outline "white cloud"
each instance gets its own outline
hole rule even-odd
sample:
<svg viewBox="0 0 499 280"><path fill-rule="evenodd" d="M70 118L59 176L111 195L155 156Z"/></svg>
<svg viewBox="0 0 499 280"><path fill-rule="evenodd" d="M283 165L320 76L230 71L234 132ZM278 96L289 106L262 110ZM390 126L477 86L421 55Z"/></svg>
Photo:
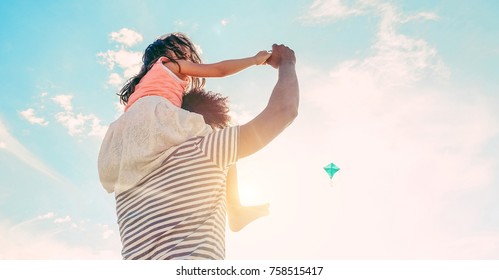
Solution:
<svg viewBox="0 0 499 280"><path fill-rule="evenodd" d="M241 125L246 123L253 119L256 115L254 113L246 109L242 106L237 104L233 104L230 106L230 110L229 114L231 117L231 123Z"/></svg>
<svg viewBox="0 0 499 280"><path fill-rule="evenodd" d="M92 114L88 114L76 113L73 111L72 100L73 96L69 95L59 95L52 98L53 101L62 107L64 111L56 113L55 116L56 120L68 129L69 135L74 136L78 136L84 134L86 131L88 136L96 136L99 138L103 138L108 127L100 125L101 121L96 115Z"/></svg>
<svg viewBox="0 0 499 280"><path fill-rule="evenodd" d="M118 50L108 50L105 52L101 52L96 55L101 58L100 63L105 65L111 70L115 69L115 65L121 70L123 74L121 74L114 72L110 73L108 80L108 84L114 88L118 89L122 87L125 81L137 74L140 70L142 63L142 52L137 52L131 51L124 49Z"/></svg>
<svg viewBox="0 0 499 280"><path fill-rule="evenodd" d="M0 220L0 259L27 259L34 260L57 259L121 259L120 252L120 245L118 236L114 235L114 231L107 225L94 224L81 221L77 222L81 226L75 227L69 216L59 217L52 213L48 213L36 218L13 225L8 221L4 220Z"/></svg>
<svg viewBox="0 0 499 280"><path fill-rule="evenodd" d="M124 82L139 72L142 64L142 58L143 52L131 51L128 48L143 40L142 35L132 30L124 28L117 32L113 32L109 35L113 40L121 44L117 50L108 50L104 52L100 52L96 55L99 59L99 63L106 65L109 70L113 70L118 67L123 73L111 72L109 75L108 80L108 84L114 88L119 88L123 86Z"/></svg>
<svg viewBox="0 0 499 280"><path fill-rule="evenodd" d="M387 3L369 2L363 2L362 6L364 10L375 14L380 17L380 21L376 37L376 41L372 47L373 55L365 59L360 60L354 59L341 63L337 68L332 71L330 75L339 77L346 75L350 72L356 77L368 78L370 83L376 83L383 87L397 86L410 84L430 76L437 80L450 78L450 72L439 57L436 49L428 44L425 40L418 38L412 38L397 32L397 26L412 19L435 19L439 16L435 14L423 12L413 16L406 16L401 13L396 6Z"/></svg>
<svg viewBox="0 0 499 280"><path fill-rule="evenodd" d="M117 50L107 50L109 51L99 53L97 56L101 58L101 63L107 66L109 70L113 70L116 65L122 69L124 74L124 79L127 79L136 74L140 71L142 60L142 52L136 52L123 49Z"/></svg>
<svg viewBox="0 0 499 280"><path fill-rule="evenodd" d="M129 47L143 41L143 36L139 33L133 30L126 28L122 28L117 32L113 32L110 34L110 38L114 41L125 45Z"/></svg>
<svg viewBox="0 0 499 280"><path fill-rule="evenodd" d="M437 20L440 18L437 13L431 12L422 12L415 15L407 17L407 18L402 21L403 23L408 22L414 20Z"/></svg>
<svg viewBox="0 0 499 280"><path fill-rule="evenodd" d="M89 133L87 134L90 136L95 136L102 139L107 131L107 126L102 126L101 124L101 120L96 116L92 114L91 115L91 128Z"/></svg>
<svg viewBox="0 0 499 280"><path fill-rule="evenodd" d="M56 215L52 212L49 212L47 213L36 217L35 220L42 220L47 219L51 219Z"/></svg>
<svg viewBox="0 0 499 280"><path fill-rule="evenodd" d="M377 37L377 41L374 48L378 53L374 60L366 62L375 67L395 67L387 69L389 73L393 74L398 72L419 74L418 70L430 68L441 75L445 75L446 69L441 69L442 65L438 59L436 49L429 46L427 42L422 39L412 38L396 32L397 25L403 23L414 16L405 16L401 14L395 6L389 4L385 4L374 7L381 17Z"/></svg>
<svg viewBox="0 0 499 280"><path fill-rule="evenodd" d="M57 104L67 111L72 111L73 107L72 106L72 100L73 96L71 95L58 95L52 98L52 100Z"/></svg>
<svg viewBox="0 0 499 280"><path fill-rule="evenodd" d="M50 168L43 162L34 155L23 145L14 137L10 133L7 128L4 124L2 119L0 119L0 146L4 146L6 151L11 153L31 167L41 172L51 178L55 180L60 181L59 176Z"/></svg>
<svg viewBox="0 0 499 280"><path fill-rule="evenodd" d="M365 13L365 8L361 1L354 5L347 6L344 2L346 1L338 0L315 0L310 7L305 15L301 19L306 22L317 22L337 20L356 15L359 15Z"/></svg>
<svg viewBox="0 0 499 280"><path fill-rule="evenodd" d="M120 74L116 73L111 73L108 78L108 84L115 88L120 88L124 85L125 81L125 80Z"/></svg>
<svg viewBox="0 0 499 280"><path fill-rule="evenodd" d="M119 117L122 113L123 114L125 107L120 101L118 101L114 103L114 108L115 106L116 113L115 117Z"/></svg>
<svg viewBox="0 0 499 280"><path fill-rule="evenodd" d="M80 114L75 115L74 113L69 111L64 111L66 112L60 112L55 115L57 121L67 128L68 130L69 135L74 136L78 135L83 133L85 126L86 122L90 120L90 116L86 115Z"/></svg>
<svg viewBox="0 0 499 280"><path fill-rule="evenodd" d="M18 113L31 124L37 124L43 126L44 126L48 125L48 121L47 121L43 118L35 116L35 112L33 108L29 108L25 110Z"/></svg>
<svg viewBox="0 0 499 280"><path fill-rule="evenodd" d="M110 238L115 235L115 231L112 229L107 225L103 225L102 228L102 239L104 239L105 240Z"/></svg>
<svg viewBox="0 0 499 280"><path fill-rule="evenodd" d="M65 112L60 112L55 115L57 121L67 128L69 135L74 136L82 135L86 131L88 131L88 136L97 136L102 139L106 130L105 126L100 125L100 119L93 114L86 115L81 113L77 114L71 111L63 111ZM90 129L87 128L90 123Z"/></svg>
<svg viewBox="0 0 499 280"><path fill-rule="evenodd" d="M68 214L67 216L59 218L54 219L53 222L57 224L60 223L64 223L71 222L72 219L71 218Z"/></svg>

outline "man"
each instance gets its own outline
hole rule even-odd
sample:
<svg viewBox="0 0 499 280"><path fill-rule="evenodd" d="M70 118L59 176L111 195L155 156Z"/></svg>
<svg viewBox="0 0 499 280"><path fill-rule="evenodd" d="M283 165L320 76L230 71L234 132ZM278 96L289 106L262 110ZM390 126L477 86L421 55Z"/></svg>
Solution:
<svg viewBox="0 0 499 280"><path fill-rule="evenodd" d="M297 115L299 99L298 81L295 70L295 55L291 49L283 45L272 45L272 55L266 63L278 69L278 80L273 90L266 108L256 117L246 124L217 130L205 136L194 137L172 148L157 169L147 175L131 188L116 194L116 202L118 221L123 248L122 253L124 259L225 259L226 189L227 171L239 159L253 154L269 143L289 125ZM122 138L122 133L117 130L111 132L109 138ZM101 154L106 155L108 148L101 149ZM98 170L110 170L100 164ZM140 141L133 139L135 145L140 145ZM185 112L181 114L193 114Z"/></svg>

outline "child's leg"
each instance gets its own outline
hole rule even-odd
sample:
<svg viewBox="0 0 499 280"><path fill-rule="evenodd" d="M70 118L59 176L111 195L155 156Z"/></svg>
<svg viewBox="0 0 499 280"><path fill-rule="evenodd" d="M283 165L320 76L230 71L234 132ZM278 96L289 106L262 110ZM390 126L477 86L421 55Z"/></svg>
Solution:
<svg viewBox="0 0 499 280"><path fill-rule="evenodd" d="M238 231L245 227L248 224L260 217L268 215L269 211L269 205L265 204L253 206L242 206L240 202L239 194L238 189L237 170L235 165L230 168L228 172L226 184L227 198L227 203L229 226L232 231Z"/></svg>

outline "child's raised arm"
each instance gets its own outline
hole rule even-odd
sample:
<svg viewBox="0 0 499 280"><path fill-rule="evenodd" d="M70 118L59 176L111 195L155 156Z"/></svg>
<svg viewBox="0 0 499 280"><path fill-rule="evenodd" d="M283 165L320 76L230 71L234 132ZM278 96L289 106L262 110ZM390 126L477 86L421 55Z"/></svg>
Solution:
<svg viewBox="0 0 499 280"><path fill-rule="evenodd" d="M254 56L245 58L237 59L226 60L215 63L209 64L199 64L195 63L185 60L178 60L178 66L174 64L176 67L179 74L188 76L197 77L209 78L210 77L223 77L234 74L254 65L259 65L264 64L271 54L266 51L260 51Z"/></svg>

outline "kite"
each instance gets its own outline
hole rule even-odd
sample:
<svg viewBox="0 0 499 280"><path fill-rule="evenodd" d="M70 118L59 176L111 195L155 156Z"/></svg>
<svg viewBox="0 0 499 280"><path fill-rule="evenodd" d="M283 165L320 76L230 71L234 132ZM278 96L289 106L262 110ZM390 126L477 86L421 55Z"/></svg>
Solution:
<svg viewBox="0 0 499 280"><path fill-rule="evenodd" d="M329 175L330 179L332 179L335 173L341 169L334 164L335 163L330 163L324 167L324 169L327 173Z"/></svg>

